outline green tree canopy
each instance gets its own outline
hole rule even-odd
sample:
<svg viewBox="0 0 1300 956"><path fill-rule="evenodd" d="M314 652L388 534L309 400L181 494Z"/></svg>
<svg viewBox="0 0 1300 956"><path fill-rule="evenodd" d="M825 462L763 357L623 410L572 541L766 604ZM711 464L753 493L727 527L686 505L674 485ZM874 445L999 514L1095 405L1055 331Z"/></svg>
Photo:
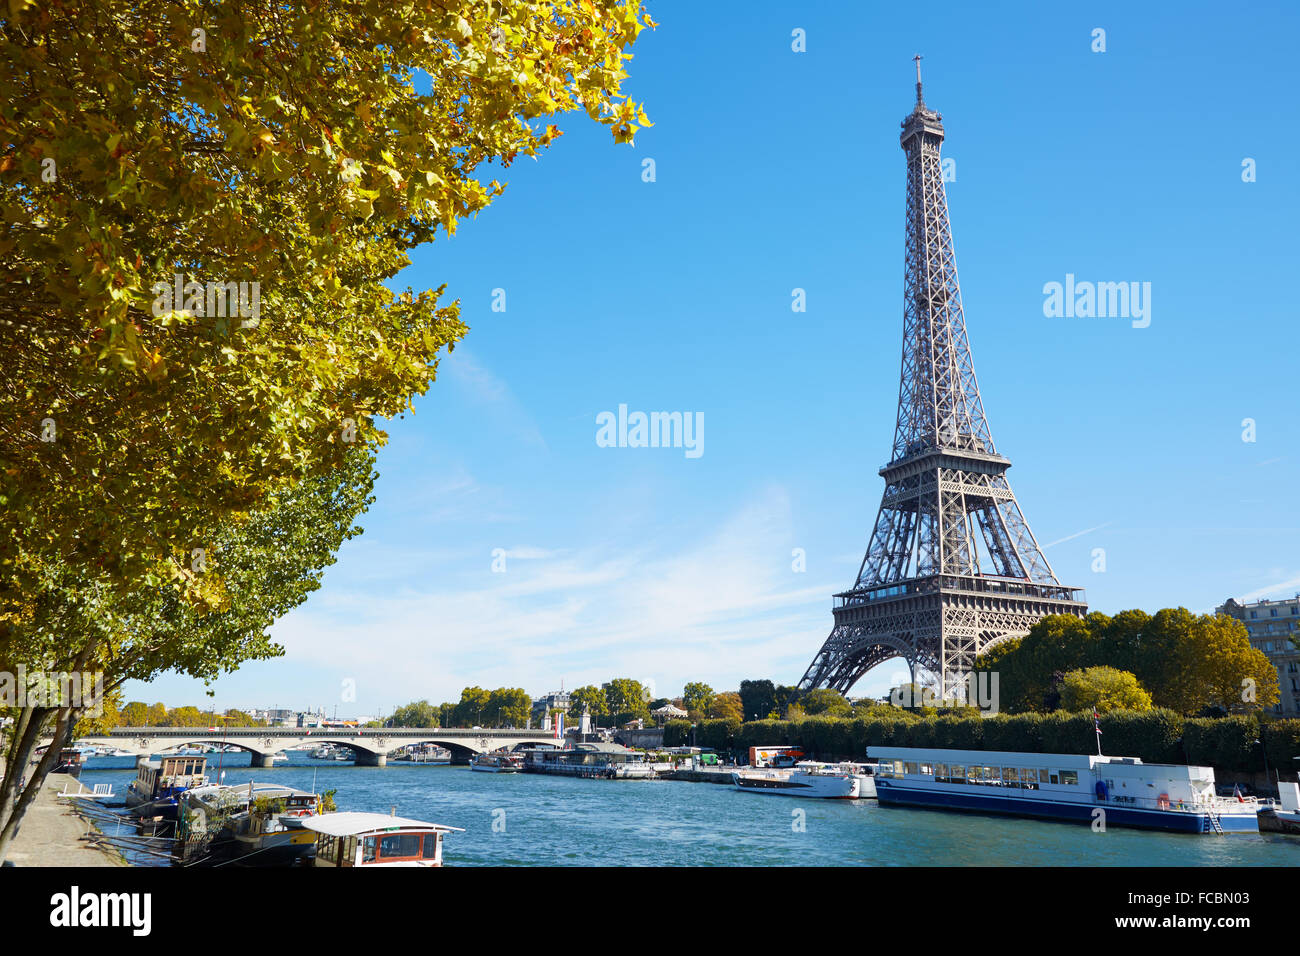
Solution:
<svg viewBox="0 0 1300 956"><path fill-rule="evenodd" d="M762 679L758 680L741 680L739 691L744 720L759 720L767 718L778 705L775 686L771 680Z"/></svg>
<svg viewBox="0 0 1300 956"><path fill-rule="evenodd" d="M1104 665L1067 672L1064 676L1061 694L1062 709L1069 711L1095 709L1102 713L1114 710L1148 711L1152 709L1152 698L1140 685L1134 674Z"/></svg>
<svg viewBox="0 0 1300 956"><path fill-rule="evenodd" d="M525 725L531 713L532 699L526 691L520 688L499 688L490 693L486 711L489 726L500 727L521 727Z"/></svg>
<svg viewBox="0 0 1300 956"><path fill-rule="evenodd" d="M396 708L391 716L385 723L392 727L434 727L441 726L439 722L441 714L428 700L421 700Z"/></svg>
<svg viewBox="0 0 1300 956"><path fill-rule="evenodd" d="M1252 648L1243 624L1228 616L1194 614L1184 608L1166 608L1152 616L1135 609L1111 617L1095 612L1083 620L1066 616L1050 616L1038 621L1024 637L1002 642L979 656L977 669L999 672L1002 707L1010 712L1051 711L1061 706L1065 673L1105 666L1132 673L1155 705L1187 716L1216 708L1232 713L1260 712L1278 700L1277 671L1262 652Z"/></svg>
<svg viewBox="0 0 1300 956"><path fill-rule="evenodd" d="M618 715L627 714L642 718L648 717L650 695L646 688L638 681L630 678L615 678L603 686L609 713Z"/></svg>
<svg viewBox="0 0 1300 956"><path fill-rule="evenodd" d="M699 713L706 712L711 704L715 694L714 690L707 684L700 682L690 682L684 685L683 694L683 705L688 712Z"/></svg>
<svg viewBox="0 0 1300 956"><path fill-rule="evenodd" d="M852 707L846 699L837 691L827 688L821 688L806 692L800 697L798 706L809 716L822 715L833 717L844 716L852 712Z"/></svg>
<svg viewBox="0 0 1300 956"><path fill-rule="evenodd" d="M570 697L571 704L568 715L575 718L580 717L585 709L593 718L603 716L610 712L605 692L602 688L592 685L586 685L571 692Z"/></svg>
<svg viewBox="0 0 1300 956"><path fill-rule="evenodd" d="M463 688L460 702L455 706L454 717L455 726L461 727L484 726L483 722L486 718L487 709L490 699L490 692L478 686Z"/></svg>
<svg viewBox="0 0 1300 956"><path fill-rule="evenodd" d="M736 692L722 692L715 695L706 712L708 718L713 719L738 722L743 720L743 705L740 695Z"/></svg>

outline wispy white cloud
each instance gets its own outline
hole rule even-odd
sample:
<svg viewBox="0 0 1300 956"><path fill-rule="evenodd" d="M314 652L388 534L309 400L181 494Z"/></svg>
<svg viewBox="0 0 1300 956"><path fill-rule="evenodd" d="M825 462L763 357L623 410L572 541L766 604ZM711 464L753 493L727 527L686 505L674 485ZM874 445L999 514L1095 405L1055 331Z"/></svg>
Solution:
<svg viewBox="0 0 1300 956"><path fill-rule="evenodd" d="M832 582L808 583L806 575L792 572L789 561L790 505L784 490L770 487L692 541L612 554L608 544L561 550L529 545L508 549L529 556L500 574L476 570L470 575L459 562L428 567L422 584L380 598L339 580L326 599L310 603L277 623L274 633L294 661L357 681L359 707L370 699L387 703L419 697L455 698L462 686L524 686L535 693L564 679L568 687L621 675L636 677L674 694L687 680L704 679L732 687L741 677L774 676L801 669L826 636L821 629L807 630L808 611L825 607Z"/></svg>
<svg viewBox="0 0 1300 956"><path fill-rule="evenodd" d="M1271 597L1279 598L1293 596L1300 588L1300 576L1295 576L1288 579L1251 591L1241 597L1241 601L1251 601Z"/></svg>
<svg viewBox="0 0 1300 956"><path fill-rule="evenodd" d="M1109 526L1112 522L1106 522L1101 525L1079 531L1048 543L1041 546L1044 550L1051 547L1088 534Z"/></svg>
<svg viewBox="0 0 1300 956"><path fill-rule="evenodd" d="M547 444L535 421L505 382L476 360L463 346L440 361L440 373L453 385L488 412L495 424L512 432L527 444L547 449Z"/></svg>

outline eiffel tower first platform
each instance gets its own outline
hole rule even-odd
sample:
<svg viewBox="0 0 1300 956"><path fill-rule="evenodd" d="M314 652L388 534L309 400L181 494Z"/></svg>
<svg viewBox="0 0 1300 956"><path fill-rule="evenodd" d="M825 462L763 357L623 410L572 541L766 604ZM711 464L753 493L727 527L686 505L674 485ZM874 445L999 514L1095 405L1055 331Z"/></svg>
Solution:
<svg viewBox="0 0 1300 956"><path fill-rule="evenodd" d="M827 687L846 693L867 670L893 657L905 658L915 682L919 668L937 679L939 696L946 696L972 672L977 653L998 641L1023 634L1044 615L1086 615L1083 590L1061 586L1033 536L1005 475L1011 461L996 452L983 408L966 333L940 159L941 115L925 106L917 57L916 107L902 123L901 143L907 162L906 241L901 378L892 460L879 471L887 486L854 588L835 595L834 628L798 685L804 689Z"/></svg>

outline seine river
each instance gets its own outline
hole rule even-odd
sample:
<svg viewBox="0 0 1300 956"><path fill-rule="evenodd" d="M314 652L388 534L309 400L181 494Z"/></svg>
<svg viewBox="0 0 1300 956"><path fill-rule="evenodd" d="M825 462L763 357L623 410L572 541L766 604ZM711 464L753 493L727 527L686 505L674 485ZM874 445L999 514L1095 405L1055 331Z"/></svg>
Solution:
<svg viewBox="0 0 1300 956"><path fill-rule="evenodd" d="M392 762L384 769L311 759L306 753L290 752L288 765L251 769L247 754L208 755L211 772L222 762L227 784L253 779L320 791L334 788L339 809L388 813L394 805L398 815L464 828L446 838L445 858L448 865L884 866L951 865L1212 866L1293 866L1300 863L1300 838L1269 834L1218 837L1165 834L1116 828L1099 834L1084 826L879 806L875 801L804 800L739 792L728 786L686 782L585 780L530 774L475 773L465 766L428 766ZM135 776L133 758L92 758L80 777L88 785L111 782L119 796Z"/></svg>

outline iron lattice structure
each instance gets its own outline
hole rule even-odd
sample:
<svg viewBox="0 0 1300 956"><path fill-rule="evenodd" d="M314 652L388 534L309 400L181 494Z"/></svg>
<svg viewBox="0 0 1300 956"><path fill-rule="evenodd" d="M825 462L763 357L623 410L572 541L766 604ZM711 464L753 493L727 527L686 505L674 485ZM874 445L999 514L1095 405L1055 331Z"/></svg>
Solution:
<svg viewBox="0 0 1300 956"><path fill-rule="evenodd" d="M918 668L934 676L942 696L968 677L978 653L998 641L1026 633L1035 622L1049 614L1085 615L1084 592L1060 585L1036 541L1005 476L1011 462L996 452L982 403L966 332L940 158L944 134L940 114L925 107L917 58L916 108L902 123L901 144L907 159L906 242L903 344L898 409L891 461L878 471L887 483L878 515L854 588L835 595L834 628L799 683L800 688L830 687L844 693L870 668L896 656L906 659L915 682Z"/></svg>

